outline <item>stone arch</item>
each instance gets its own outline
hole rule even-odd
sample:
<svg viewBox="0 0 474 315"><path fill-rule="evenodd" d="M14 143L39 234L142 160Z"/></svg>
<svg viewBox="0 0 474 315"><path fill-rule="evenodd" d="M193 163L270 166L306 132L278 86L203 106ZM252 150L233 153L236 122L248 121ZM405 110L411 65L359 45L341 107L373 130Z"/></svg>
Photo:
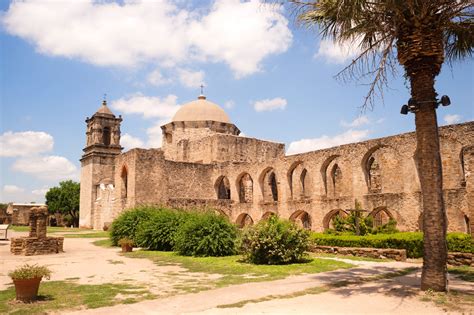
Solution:
<svg viewBox="0 0 474 315"><path fill-rule="evenodd" d="M253 201L253 180L251 176L247 173L245 172L238 176L237 181L237 186L239 194L239 202L242 203L252 203Z"/></svg>
<svg viewBox="0 0 474 315"><path fill-rule="evenodd" d="M294 222L299 226L305 229L311 230L312 222L311 217L308 212L302 210L298 210L293 213L290 217L290 221Z"/></svg>
<svg viewBox="0 0 474 315"><path fill-rule="evenodd" d="M299 161L293 164L288 173L288 181L291 193L291 197L294 199L299 199L306 198L311 196L311 183L310 176L307 170L304 166L303 162Z"/></svg>
<svg viewBox="0 0 474 315"><path fill-rule="evenodd" d="M261 220L266 220L270 218L271 217L276 215L276 213L271 211L268 211L266 212L262 215Z"/></svg>
<svg viewBox="0 0 474 315"><path fill-rule="evenodd" d="M327 171L329 166L335 159L339 157L339 155L333 155L329 157L322 163L321 170L320 170L323 181L325 191L324 192L327 196L328 194L328 176Z"/></svg>
<svg viewBox="0 0 474 315"><path fill-rule="evenodd" d="M465 214L464 213L464 217L465 231L466 233L472 235L471 227L470 222L470 218Z"/></svg>
<svg viewBox="0 0 474 315"><path fill-rule="evenodd" d="M128 180L128 169L126 165L125 164L122 166L121 175L121 198L124 199L128 197L128 187L129 189Z"/></svg>
<svg viewBox="0 0 474 315"><path fill-rule="evenodd" d="M388 208L384 206L382 207L378 207L376 208L371 212L367 215L373 218L373 223L374 227L382 226L383 225L387 223L390 219L394 219L394 217L391 212L387 209Z"/></svg>
<svg viewBox="0 0 474 315"><path fill-rule="evenodd" d="M260 177L260 184L264 203L265 202L274 202L278 201L278 192L277 181L275 172L273 168L269 167L270 168L265 169Z"/></svg>
<svg viewBox="0 0 474 315"><path fill-rule="evenodd" d="M323 227L326 231L328 229L332 226L332 222L337 216L341 217L345 217L349 214L347 212L341 209L334 209L327 213L323 219Z"/></svg>
<svg viewBox="0 0 474 315"><path fill-rule="evenodd" d="M254 222L250 215L247 213L242 213L237 217L236 221L236 225L237 223L238 227L242 228L246 226L250 226L254 224Z"/></svg>
<svg viewBox="0 0 474 315"><path fill-rule="evenodd" d="M217 180L215 186L216 191L217 199L225 200L231 198L230 183L227 177L225 176L220 176Z"/></svg>
<svg viewBox="0 0 474 315"><path fill-rule="evenodd" d="M110 145L111 141L111 132L110 127L104 127L102 133L102 143L107 146Z"/></svg>
<svg viewBox="0 0 474 315"><path fill-rule="evenodd" d="M332 168L330 173L331 177L331 182L333 195L334 197L338 197L342 195L343 176L341 168L340 168L338 163L335 163Z"/></svg>

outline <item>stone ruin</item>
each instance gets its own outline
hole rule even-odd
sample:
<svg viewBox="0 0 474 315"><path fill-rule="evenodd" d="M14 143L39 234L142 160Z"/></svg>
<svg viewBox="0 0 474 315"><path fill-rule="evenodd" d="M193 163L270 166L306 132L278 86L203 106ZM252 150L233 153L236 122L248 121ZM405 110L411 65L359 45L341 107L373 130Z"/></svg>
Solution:
<svg viewBox="0 0 474 315"><path fill-rule="evenodd" d="M30 229L29 236L25 237L11 238L11 246L10 250L13 255L23 255L27 256L36 255L53 254L63 252L63 247L64 237L47 237L47 222L48 212L47 207L35 207L31 209L29 217L29 225Z"/></svg>

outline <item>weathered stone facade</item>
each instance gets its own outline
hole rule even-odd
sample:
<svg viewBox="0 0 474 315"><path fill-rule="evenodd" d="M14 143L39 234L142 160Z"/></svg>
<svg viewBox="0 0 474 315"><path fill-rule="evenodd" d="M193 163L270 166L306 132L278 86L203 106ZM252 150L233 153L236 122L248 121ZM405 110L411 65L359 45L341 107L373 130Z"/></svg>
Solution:
<svg viewBox="0 0 474 315"><path fill-rule="evenodd" d="M26 255L24 256L51 254L63 252L63 247L64 237L47 237L47 229L48 211L46 207L32 207L29 212L29 223L30 231L28 237L11 238L10 250L12 254L17 255Z"/></svg>
<svg viewBox="0 0 474 315"><path fill-rule="evenodd" d="M301 154L286 156L283 144L239 136L240 131L230 121L224 111L201 96L199 100L183 106L178 112L172 122L163 126L163 149L133 149L122 154L119 143L94 145L89 142L82 159L80 226L101 229L127 208L142 204L158 204L186 208L201 207L214 208L241 226L256 222L273 214L296 221L303 226L318 231L330 227L335 216L344 215L353 207L356 199L360 201L367 214L374 217L375 224L385 224L390 217L396 220L401 231L420 230L421 200L420 187L414 155L416 147L415 133L409 133L330 148ZM441 153L443 164L443 181L449 231L472 232L474 228L472 221L474 210L474 163L474 121L440 128ZM117 118L111 113L107 118L119 125L122 118ZM98 111L87 123L101 115ZM195 111L197 119L192 118Z"/></svg>
<svg viewBox="0 0 474 315"><path fill-rule="evenodd" d="M43 204L35 204L33 203L29 204L13 203L9 203L6 212L10 219L9 219L11 224L14 225L25 226L29 225L30 212L32 208L39 207L44 207L47 205Z"/></svg>

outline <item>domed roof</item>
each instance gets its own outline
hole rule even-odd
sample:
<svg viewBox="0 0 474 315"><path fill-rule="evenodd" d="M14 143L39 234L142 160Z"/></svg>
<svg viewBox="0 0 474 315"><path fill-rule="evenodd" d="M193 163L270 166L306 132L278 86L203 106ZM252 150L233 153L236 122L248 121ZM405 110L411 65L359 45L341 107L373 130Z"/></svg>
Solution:
<svg viewBox="0 0 474 315"><path fill-rule="evenodd" d="M200 95L198 99L185 104L177 111L172 120L173 122L180 121L214 121L227 123L231 123L229 117L222 108L218 106L218 105L207 100L205 96Z"/></svg>
<svg viewBox="0 0 474 315"><path fill-rule="evenodd" d="M103 114L110 115L114 115L108 107L106 101L104 100L101 107L97 110L96 114Z"/></svg>

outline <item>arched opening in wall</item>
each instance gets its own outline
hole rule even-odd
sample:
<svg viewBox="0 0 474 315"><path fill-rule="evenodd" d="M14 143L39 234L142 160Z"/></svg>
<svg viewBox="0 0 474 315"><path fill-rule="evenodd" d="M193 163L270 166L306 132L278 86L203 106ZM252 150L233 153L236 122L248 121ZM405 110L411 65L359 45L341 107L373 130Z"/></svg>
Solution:
<svg viewBox="0 0 474 315"><path fill-rule="evenodd" d="M331 186L328 174L328 169L330 165L339 155L335 155L328 157L323 163L320 170L323 184L324 184L324 194L329 195L330 187Z"/></svg>
<svg viewBox="0 0 474 315"><path fill-rule="evenodd" d="M288 183L290 190L292 199L298 199L302 193L303 189L300 182L297 180L299 175L300 177L302 163L303 162L300 161L293 163L289 169L287 176L288 178Z"/></svg>
<svg viewBox="0 0 474 315"><path fill-rule="evenodd" d="M466 178L465 161L465 156L464 158L466 148L463 147L461 150L460 155L460 159L462 175L461 182L461 186L464 187L466 186Z"/></svg>
<svg viewBox="0 0 474 315"><path fill-rule="evenodd" d="M306 168L304 168L301 173L300 178L300 182L302 189L302 197L307 198L311 196L312 189L311 188L311 183L309 174Z"/></svg>
<svg viewBox="0 0 474 315"><path fill-rule="evenodd" d="M226 176L222 176L220 177L219 177L216 183L216 188L217 198L221 200L231 199L230 183L227 177Z"/></svg>
<svg viewBox="0 0 474 315"><path fill-rule="evenodd" d="M242 228L246 226L250 226L253 225L254 222L252 218L246 213L242 213L237 217L236 222L237 226L240 228Z"/></svg>
<svg viewBox="0 0 474 315"><path fill-rule="evenodd" d="M264 202L273 202L278 201L278 191L277 184L276 175L273 169L269 168L270 169L265 170L262 175L261 178L261 188Z"/></svg>
<svg viewBox="0 0 474 315"><path fill-rule="evenodd" d="M368 176L368 180L369 192L374 193L381 193L382 189L382 180L380 164L378 162L375 158L376 157L371 156L368 161L367 164L367 169L366 171Z"/></svg>
<svg viewBox="0 0 474 315"><path fill-rule="evenodd" d="M374 227L378 227L388 223L390 219L394 219L393 215L388 211L386 207L379 207L375 209L369 214L373 219L373 225Z"/></svg>
<svg viewBox="0 0 474 315"><path fill-rule="evenodd" d="M271 217L277 215L274 212L268 211L265 213L264 213L261 219L262 220L266 220L270 218Z"/></svg>
<svg viewBox="0 0 474 315"><path fill-rule="evenodd" d="M311 218L309 214L306 211L298 210L291 215L289 219L294 222L299 226L305 229L306 229L310 230L312 225Z"/></svg>
<svg viewBox="0 0 474 315"><path fill-rule="evenodd" d="M240 203L252 203L253 201L253 181L251 177L248 173L245 173L238 177L239 178L237 188L238 186L239 194L239 199Z"/></svg>
<svg viewBox="0 0 474 315"><path fill-rule="evenodd" d="M468 216L466 215L464 215L465 230L467 234L471 234L472 233L471 229L470 220Z"/></svg>
<svg viewBox="0 0 474 315"><path fill-rule="evenodd" d="M110 145L111 141L111 131L109 127L105 127L103 130L103 137L102 141L104 145Z"/></svg>
<svg viewBox="0 0 474 315"><path fill-rule="evenodd" d="M338 197L341 195L342 189L342 172L338 164L336 162L333 167L331 171L331 178L333 189L334 197Z"/></svg>
<svg viewBox="0 0 474 315"><path fill-rule="evenodd" d="M122 167L121 176L121 198L124 199L128 197L128 171L126 166L125 165Z"/></svg>
<svg viewBox="0 0 474 315"><path fill-rule="evenodd" d="M343 218L347 216L348 214L347 212L341 209L334 209L327 213L323 219L323 228L326 230L332 228L330 229L334 229L334 220L338 217Z"/></svg>

